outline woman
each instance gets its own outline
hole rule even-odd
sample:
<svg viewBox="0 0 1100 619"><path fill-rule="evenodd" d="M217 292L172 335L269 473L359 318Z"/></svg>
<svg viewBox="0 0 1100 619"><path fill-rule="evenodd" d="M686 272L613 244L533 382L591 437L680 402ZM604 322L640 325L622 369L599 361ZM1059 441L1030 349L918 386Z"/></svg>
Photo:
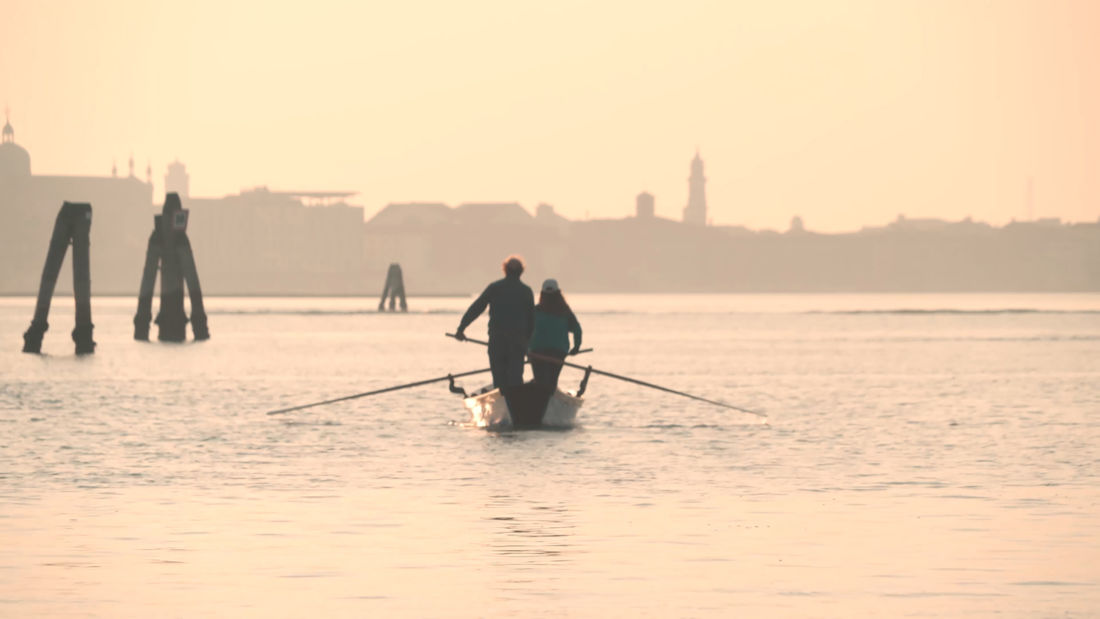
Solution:
<svg viewBox="0 0 1100 619"><path fill-rule="evenodd" d="M561 362L567 354L576 354L580 349L582 334L581 326L564 298L556 280L548 278L542 285L539 302L535 307L534 318L534 331L529 345L532 370L535 382L555 389L562 366ZM568 334L573 333L573 346L570 350Z"/></svg>

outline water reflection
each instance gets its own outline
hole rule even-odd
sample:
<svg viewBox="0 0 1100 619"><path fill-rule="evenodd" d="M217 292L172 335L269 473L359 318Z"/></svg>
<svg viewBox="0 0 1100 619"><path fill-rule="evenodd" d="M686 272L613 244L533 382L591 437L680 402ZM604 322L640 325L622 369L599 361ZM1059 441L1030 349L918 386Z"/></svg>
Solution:
<svg viewBox="0 0 1100 619"><path fill-rule="evenodd" d="M560 589L567 570L574 562L577 553L574 538L577 526L571 506L563 501L542 501L510 494L494 494L489 497L484 507L490 534L487 545L491 552L491 560L495 572L503 575L502 584L504 591L520 597L554 595Z"/></svg>

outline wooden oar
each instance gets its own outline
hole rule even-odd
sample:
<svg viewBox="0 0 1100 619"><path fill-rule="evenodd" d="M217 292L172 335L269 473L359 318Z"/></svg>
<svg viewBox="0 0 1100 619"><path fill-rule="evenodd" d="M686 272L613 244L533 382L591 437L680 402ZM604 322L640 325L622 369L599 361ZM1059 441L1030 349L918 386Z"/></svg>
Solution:
<svg viewBox="0 0 1100 619"><path fill-rule="evenodd" d="M464 337L461 341L467 341L485 346L488 346L488 342L468 337ZM552 357L548 357L534 353L532 354L536 357L550 361L559 361ZM592 348L579 349L576 354L581 354L591 352L595 349ZM448 337L458 339L456 335L451 333L444 333ZM585 369L583 366L581 369Z"/></svg>
<svg viewBox="0 0 1100 619"><path fill-rule="evenodd" d="M767 414L751 410L672 389L637 379L572 363L553 357L532 352L528 352L528 357L537 359L591 372L597 374L670 393L711 404L766 418ZM467 341L487 346L487 342L471 338L466 338L459 341ZM447 333L448 337L456 338L455 334Z"/></svg>
<svg viewBox="0 0 1100 619"><path fill-rule="evenodd" d="M352 395L286 408L266 412L267 415L275 415L338 402L380 394L424 385L481 373L489 372L492 368L485 368L476 370L429 379L389 387Z"/></svg>

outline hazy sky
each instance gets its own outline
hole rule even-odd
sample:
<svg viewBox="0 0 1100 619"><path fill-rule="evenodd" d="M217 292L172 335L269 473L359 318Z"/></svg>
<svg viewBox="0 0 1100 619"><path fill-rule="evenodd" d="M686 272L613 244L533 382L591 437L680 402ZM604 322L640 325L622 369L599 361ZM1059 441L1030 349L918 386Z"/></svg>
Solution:
<svg viewBox="0 0 1100 619"><path fill-rule="evenodd" d="M687 197L688 165L698 146L705 162L712 222L783 229L797 213L812 230L838 231L909 217L973 218L999 224L1026 217L1025 186L1034 178L1034 216L1093 222L1100 216L1100 1L944 0L641 2L470 0L462 2L235 2L223 0L76 2L4 0L0 7L0 104L9 106L17 141L30 151L35 174L108 175L114 160L123 174L132 151L140 177L151 159L158 194L166 163L177 157L189 167L193 195L215 196L262 184L277 189L357 190L369 216L392 201L518 201L530 210L545 201L570 218L622 217L633 212L635 194L645 189L656 195L657 215L679 219Z"/></svg>

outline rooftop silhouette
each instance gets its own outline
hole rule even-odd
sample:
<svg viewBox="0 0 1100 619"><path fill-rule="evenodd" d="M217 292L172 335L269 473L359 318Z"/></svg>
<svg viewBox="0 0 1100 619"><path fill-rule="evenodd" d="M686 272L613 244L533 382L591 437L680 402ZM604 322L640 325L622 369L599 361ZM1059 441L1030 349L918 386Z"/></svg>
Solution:
<svg viewBox="0 0 1100 619"><path fill-rule="evenodd" d="M958 221L899 216L894 222L847 233L822 234L795 214L787 231L708 225L702 158L697 152L691 163L682 222L656 215L659 196L643 191L620 211L631 214L617 219L569 220L548 204L537 204L534 215L517 202L391 202L364 223L363 208L347 202L356 192L324 190L277 190L261 187L218 198L191 196L187 167L177 159L166 167L165 188L178 194L191 215L189 234L207 295L259 294L374 295L392 263L402 264L408 294L470 294L477 291L496 256L517 253L527 257L532 278L558 277L576 292L1100 291L1100 222L1070 224L1048 218L997 227L968 218ZM6 122L0 150L0 284L0 294L34 294L44 253L37 240L48 234L56 205L69 198L93 204L97 219L91 246L95 294L133 295L137 290L149 219L157 210L151 180L134 178L131 156L129 177L47 176L31 174L29 153L14 141L14 128ZM72 289L63 272L58 290Z"/></svg>

